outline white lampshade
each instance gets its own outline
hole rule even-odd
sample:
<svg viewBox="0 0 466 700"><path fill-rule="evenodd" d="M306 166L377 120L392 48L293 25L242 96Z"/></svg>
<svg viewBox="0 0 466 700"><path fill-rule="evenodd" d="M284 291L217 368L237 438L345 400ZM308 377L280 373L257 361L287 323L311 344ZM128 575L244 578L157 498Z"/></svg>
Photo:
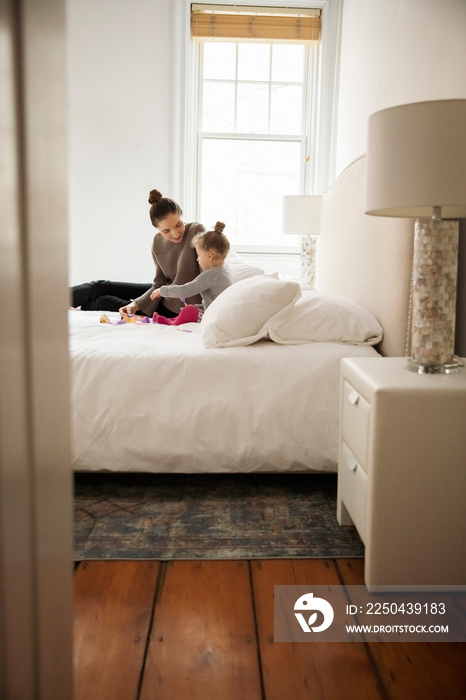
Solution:
<svg viewBox="0 0 466 700"><path fill-rule="evenodd" d="M302 236L315 235L319 235L320 231L320 226L322 199L322 195L291 195L283 197L283 224L282 229L283 233Z"/></svg>
<svg viewBox="0 0 466 700"><path fill-rule="evenodd" d="M367 152L366 214L400 217L431 217L434 207L441 207L442 218L460 218L466 216L466 99L453 99L406 104L382 110L369 117Z"/></svg>

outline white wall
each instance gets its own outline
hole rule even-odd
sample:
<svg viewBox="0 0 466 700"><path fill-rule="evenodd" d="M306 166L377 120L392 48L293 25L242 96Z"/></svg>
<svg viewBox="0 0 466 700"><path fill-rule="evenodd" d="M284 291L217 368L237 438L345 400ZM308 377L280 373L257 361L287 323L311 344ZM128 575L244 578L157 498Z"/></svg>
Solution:
<svg viewBox="0 0 466 700"><path fill-rule="evenodd" d="M399 104L435 99L466 98L466 0L344 0L340 80L336 169L338 173L355 158L366 151L367 118L375 111Z"/></svg>
<svg viewBox="0 0 466 700"><path fill-rule="evenodd" d="M154 273L150 250L154 230L149 220L147 199L150 189L155 188L168 195L171 181L171 164L170 141L171 123L170 0L67 0L69 50L70 178L70 283L75 284L97 278L144 282L152 280Z"/></svg>

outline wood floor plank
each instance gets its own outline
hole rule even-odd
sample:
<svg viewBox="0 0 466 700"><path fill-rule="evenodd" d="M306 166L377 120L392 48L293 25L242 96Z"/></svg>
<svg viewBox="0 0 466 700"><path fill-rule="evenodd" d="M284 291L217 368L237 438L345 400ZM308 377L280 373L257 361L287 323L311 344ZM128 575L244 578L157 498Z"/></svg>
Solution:
<svg viewBox="0 0 466 700"><path fill-rule="evenodd" d="M248 563L244 561L178 561L167 564L161 593L156 606L140 700L177 700L185 697L191 700L205 700L211 698L226 700L260 700L262 696Z"/></svg>
<svg viewBox="0 0 466 700"><path fill-rule="evenodd" d="M160 563L142 561L93 561L81 563L75 573L74 581L75 597L74 653L75 669L75 700L136 700L140 675L149 628L158 572Z"/></svg>
<svg viewBox="0 0 466 700"><path fill-rule="evenodd" d="M339 585L339 578L332 560L262 560L251 563L253 585L264 687L266 700L282 700L287 697L296 700L342 700L362 700L381 700L384 696L365 646L361 643L310 642L306 643L279 643L273 641L274 631L274 585Z"/></svg>
<svg viewBox="0 0 466 700"><path fill-rule="evenodd" d="M369 649L388 697L392 700L463 700L466 696L466 643L386 643L368 643ZM344 582L348 585L360 585L363 568L360 560L339 560L338 565Z"/></svg>

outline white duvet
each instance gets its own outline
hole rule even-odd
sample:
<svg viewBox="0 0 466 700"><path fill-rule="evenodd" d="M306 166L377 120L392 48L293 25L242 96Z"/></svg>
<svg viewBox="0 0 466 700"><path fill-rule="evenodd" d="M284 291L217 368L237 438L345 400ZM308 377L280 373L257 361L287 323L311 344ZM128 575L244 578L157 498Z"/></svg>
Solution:
<svg viewBox="0 0 466 700"><path fill-rule="evenodd" d="M300 345L279 345L267 340L244 347L206 349L202 346L198 323L179 327L145 324L112 325L99 323L101 312L70 311L72 453L73 469L148 472L177 472L336 471L338 438L339 370L341 357L377 355L373 348L332 343L308 343ZM118 314L107 314L114 321Z"/></svg>

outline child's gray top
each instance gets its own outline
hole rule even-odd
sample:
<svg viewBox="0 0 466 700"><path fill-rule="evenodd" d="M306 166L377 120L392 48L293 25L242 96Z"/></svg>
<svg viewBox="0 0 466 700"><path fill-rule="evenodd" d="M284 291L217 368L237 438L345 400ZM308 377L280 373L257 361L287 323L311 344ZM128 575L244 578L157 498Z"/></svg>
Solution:
<svg viewBox="0 0 466 700"><path fill-rule="evenodd" d="M225 266L218 266L202 272L192 281L182 285L164 285L159 288L160 293L163 297L180 298L193 296L200 293L205 310L218 295L233 283L234 281L230 272Z"/></svg>

